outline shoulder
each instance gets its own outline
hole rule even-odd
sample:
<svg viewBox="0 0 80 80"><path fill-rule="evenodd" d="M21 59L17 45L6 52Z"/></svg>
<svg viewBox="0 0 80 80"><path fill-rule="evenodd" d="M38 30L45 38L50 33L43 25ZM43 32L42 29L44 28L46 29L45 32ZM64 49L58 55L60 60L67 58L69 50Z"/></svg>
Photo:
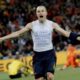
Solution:
<svg viewBox="0 0 80 80"><path fill-rule="evenodd" d="M59 24L53 21L49 20L47 20L47 22L52 23L53 26L59 26Z"/></svg>
<svg viewBox="0 0 80 80"><path fill-rule="evenodd" d="M53 22L53 26L55 27L59 26L59 24L55 22Z"/></svg>
<svg viewBox="0 0 80 80"><path fill-rule="evenodd" d="M59 26L59 24L53 21L49 20L47 21L52 24L53 29L60 27Z"/></svg>
<svg viewBox="0 0 80 80"><path fill-rule="evenodd" d="M32 22L26 24L24 29L32 29Z"/></svg>
<svg viewBox="0 0 80 80"><path fill-rule="evenodd" d="M49 23L53 24L53 21L47 19L47 23Z"/></svg>
<svg viewBox="0 0 80 80"><path fill-rule="evenodd" d="M32 30L32 27L37 24L38 20L34 20L36 21L33 21L29 23L26 24L25 29L26 29Z"/></svg>
<svg viewBox="0 0 80 80"><path fill-rule="evenodd" d="M38 20L34 20L36 21L32 21L31 24L35 24L38 23Z"/></svg>

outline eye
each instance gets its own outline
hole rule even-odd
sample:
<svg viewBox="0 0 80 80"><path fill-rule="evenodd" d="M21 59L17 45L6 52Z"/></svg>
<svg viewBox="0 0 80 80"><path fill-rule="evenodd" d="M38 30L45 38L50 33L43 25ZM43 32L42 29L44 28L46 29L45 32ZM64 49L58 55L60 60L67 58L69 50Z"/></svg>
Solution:
<svg viewBox="0 0 80 80"><path fill-rule="evenodd" d="M39 13L40 13L40 11L36 11Z"/></svg>
<svg viewBox="0 0 80 80"><path fill-rule="evenodd" d="M44 10L41 11L44 12Z"/></svg>

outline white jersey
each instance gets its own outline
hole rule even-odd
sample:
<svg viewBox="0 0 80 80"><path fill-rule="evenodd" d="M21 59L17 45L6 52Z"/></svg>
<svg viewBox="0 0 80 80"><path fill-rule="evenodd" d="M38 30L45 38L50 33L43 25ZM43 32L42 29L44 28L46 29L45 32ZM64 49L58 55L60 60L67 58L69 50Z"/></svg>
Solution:
<svg viewBox="0 0 80 80"><path fill-rule="evenodd" d="M33 21L32 24L32 30L31 35L32 33L33 44L34 46L33 47L34 51L40 52L49 50L53 49L52 38L53 26L53 22L49 20L47 20L43 23L40 23L39 20L35 20L37 21Z"/></svg>

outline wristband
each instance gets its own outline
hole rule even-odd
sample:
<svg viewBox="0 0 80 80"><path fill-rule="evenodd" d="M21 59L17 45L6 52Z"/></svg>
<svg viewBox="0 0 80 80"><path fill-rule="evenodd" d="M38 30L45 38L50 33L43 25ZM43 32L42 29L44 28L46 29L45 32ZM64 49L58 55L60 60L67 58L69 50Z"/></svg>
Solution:
<svg viewBox="0 0 80 80"><path fill-rule="evenodd" d="M69 37L70 41L70 43L74 45L78 44L79 41L77 40L78 34L74 32L71 32Z"/></svg>

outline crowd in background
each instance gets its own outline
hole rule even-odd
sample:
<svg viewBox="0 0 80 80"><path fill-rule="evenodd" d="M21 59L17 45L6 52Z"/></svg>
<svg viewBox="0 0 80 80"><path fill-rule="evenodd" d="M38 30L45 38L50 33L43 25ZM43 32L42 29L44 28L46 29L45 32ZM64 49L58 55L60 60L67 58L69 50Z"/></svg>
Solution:
<svg viewBox="0 0 80 80"><path fill-rule="evenodd" d="M46 5L48 10L48 17L47 15L48 19L49 19L56 22L63 28L66 30L70 31L79 32L80 32L80 0L0 0L0 37L7 35L13 32L21 29L22 28L28 23L32 21L37 19L35 14L35 10L38 5L42 3ZM24 36L19 37L14 39L7 40L1 43L0 44L0 58L4 58L5 59L14 57L16 55L21 54L25 55L30 54L32 54L32 46L33 46L30 34L30 31L29 33L25 33ZM55 31L53 33L53 43L55 47L55 48L57 51L65 49L69 42L70 44L70 41L65 37Z"/></svg>

